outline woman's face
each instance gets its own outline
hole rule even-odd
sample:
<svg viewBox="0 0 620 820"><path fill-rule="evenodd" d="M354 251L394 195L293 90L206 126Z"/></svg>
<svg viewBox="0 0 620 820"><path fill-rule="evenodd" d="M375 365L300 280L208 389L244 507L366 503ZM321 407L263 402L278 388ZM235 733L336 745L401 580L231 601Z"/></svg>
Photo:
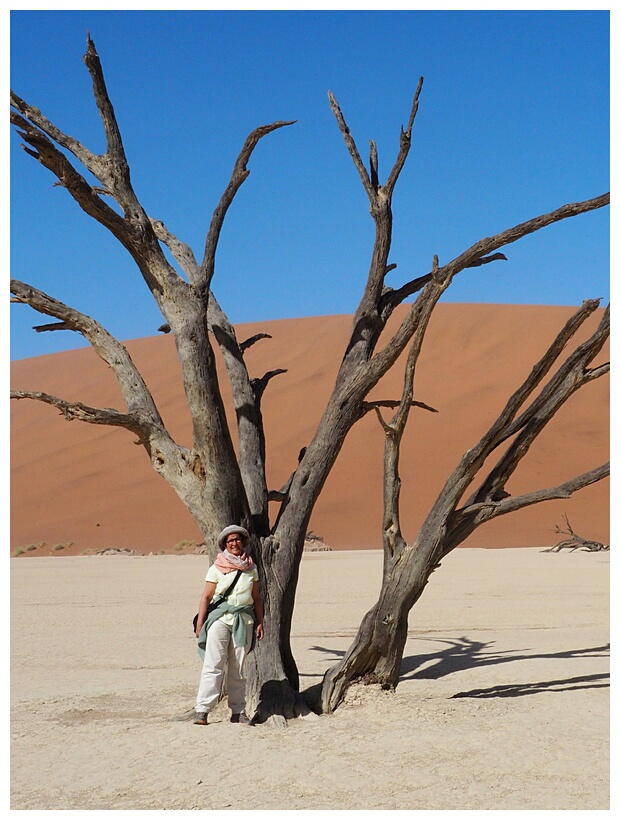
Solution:
<svg viewBox="0 0 620 820"><path fill-rule="evenodd" d="M234 555L242 555L244 546L242 537L238 533L233 533L227 537L225 543L226 549Z"/></svg>

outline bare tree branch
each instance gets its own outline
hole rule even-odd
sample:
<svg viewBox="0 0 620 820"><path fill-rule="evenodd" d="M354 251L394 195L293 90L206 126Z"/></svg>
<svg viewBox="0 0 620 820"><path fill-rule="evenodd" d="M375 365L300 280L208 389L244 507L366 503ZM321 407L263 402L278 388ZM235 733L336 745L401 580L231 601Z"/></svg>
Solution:
<svg viewBox="0 0 620 820"><path fill-rule="evenodd" d="M444 291L451 283L454 276L485 257L492 251L551 224L608 205L610 197L608 193L589 200L565 205L552 212L534 218L489 238L481 240L447 264L438 269L434 277L437 282L441 282ZM381 351L375 355L371 369L382 371L385 366L389 369L389 363L397 358L404 349L415 327L418 315L417 301L422 300L435 299L434 290L421 293L401 325ZM433 278L433 274L427 274L423 287L427 288Z"/></svg>
<svg viewBox="0 0 620 820"><path fill-rule="evenodd" d="M130 203L117 196L117 192L112 188L115 201L131 216L131 220L124 218L96 193L102 189L92 187L66 157L39 128L24 119L21 115L11 112L11 122L20 129L20 136L35 149L27 152L54 174L84 212L108 229L132 255L153 295L162 308L162 292L178 277L166 260L145 214ZM105 179L108 171L99 171Z"/></svg>
<svg viewBox="0 0 620 820"><path fill-rule="evenodd" d="M130 414L139 412L153 424L164 428L163 422L150 392L125 347L92 318L73 309L33 287L14 279L10 283L11 292L17 301L29 305L40 313L60 319L66 328L80 333L91 345L98 356L110 366L116 378Z"/></svg>
<svg viewBox="0 0 620 820"><path fill-rule="evenodd" d="M350 154L357 169L371 205L371 212L376 225L376 233L371 262L364 293L354 316L353 328L337 380L342 385L355 369L369 361L385 325L395 306L408 296L422 289L418 300L435 302L457 274L466 268L475 267L506 258L499 248L541 228L563 219L609 204L609 193L588 201L568 204L548 214L541 215L491 237L480 240L445 266L439 268L438 261L431 273L413 280L397 290L386 290L384 283L387 270L392 231L391 198L394 186L408 156L411 134L423 81L421 77L415 95L408 126L401 134L401 150L386 185L377 191L362 161L353 138L333 94L329 93L330 104ZM371 386L387 370L405 348L414 331L420 312L414 303L410 312L392 338L373 359L365 374ZM378 183L378 162L375 148L371 143L371 164ZM432 280L441 287L428 290Z"/></svg>
<svg viewBox="0 0 620 820"><path fill-rule="evenodd" d="M477 447L470 451L470 461L485 459L493 449L497 447L524 426L535 415L551 393L556 389L560 382L575 365L575 359L584 356L583 346L567 361L545 392L514 422L516 414L554 365L570 340L587 319L598 307L600 300L586 300L579 309L565 324L540 360L535 364L526 380L509 399L504 408L490 429L480 441ZM601 346L608 332L604 324L599 326L598 335L602 335ZM605 317L601 321L608 324L608 312L606 321Z"/></svg>
<svg viewBox="0 0 620 820"><path fill-rule="evenodd" d="M349 152L357 169L371 205L376 201L376 193L370 178L362 160L352 135L345 121L341 110L333 94L329 90L328 95L329 102Z"/></svg>
<svg viewBox="0 0 620 820"><path fill-rule="evenodd" d="M383 189L386 195L391 198L394 188L408 156L411 145L411 138L413 126L418 109L419 99L424 81L423 77L420 77L413 101L408 124L406 129L401 129L399 154L386 183Z"/></svg>
<svg viewBox="0 0 620 820"><path fill-rule="evenodd" d="M11 105L19 111L25 119L11 119L15 124L23 127L20 123L29 121L42 131L54 142L70 151L97 179L102 171L101 158L87 149L75 138L64 133L48 120L43 115L39 109L29 105L11 90L10 95Z"/></svg>
<svg viewBox="0 0 620 820"><path fill-rule="evenodd" d="M265 333L258 333L240 343L240 348L243 353L249 348L259 341L263 339L270 339L273 337L269 334Z"/></svg>
<svg viewBox="0 0 620 820"><path fill-rule="evenodd" d="M397 289L386 289L382 295L379 310L385 321L389 318L395 307L400 304L407 298L415 293L420 291L433 277L437 275L438 268L434 268L433 271L421 277L416 278ZM466 267L471 268L481 266L499 260L507 261L507 257L502 253L496 253L473 262ZM396 267L396 265L389 265L388 270Z"/></svg>
<svg viewBox="0 0 620 820"><path fill-rule="evenodd" d="M33 326L33 330L38 333L45 332L50 332L60 330L75 330L71 327L65 322L56 322L42 325Z"/></svg>
<svg viewBox="0 0 620 820"><path fill-rule="evenodd" d="M362 402L361 411L362 416L366 415L368 412L375 411L379 408L385 407L393 409L399 406L400 402L397 400L379 400L375 401L366 401Z"/></svg>
<svg viewBox="0 0 620 820"><path fill-rule="evenodd" d="M474 497L474 503L480 502L490 498L497 498L509 479L514 473L518 465L541 432L554 416L562 405L581 387L590 380L580 378L574 371L567 375L562 384L558 384L555 391L528 422L491 471Z"/></svg>
<svg viewBox="0 0 620 820"><path fill-rule="evenodd" d="M200 279L200 269L192 249L186 244L182 242L173 234L168 230L162 221L150 218L150 222L157 239L162 242L167 246L185 274L189 282L196 285Z"/></svg>
<svg viewBox="0 0 620 820"><path fill-rule="evenodd" d="M588 200L567 204L551 212L535 217L495 235L480 240L442 268L442 276L451 277L468 267L472 267L484 257L496 250L550 225L571 217L604 207L610 203L610 194L606 193L600 196Z"/></svg>
<svg viewBox="0 0 620 820"><path fill-rule="evenodd" d="M376 143L371 140L370 143L370 178L372 187L375 193L378 191L380 185L378 171L378 157Z"/></svg>
<svg viewBox="0 0 620 820"><path fill-rule="evenodd" d="M12 95L12 103L21 113L11 112L11 121L22 130L22 137L35 150L29 152L53 173L85 212L106 227L130 252L159 305L163 310L162 291L173 286L178 277L167 261L160 247L150 222L131 185L129 168L115 114L107 92L99 58L92 40L88 36L86 53L84 60L92 79L95 99L107 140L107 152L102 156L97 156L86 149L76 140L57 129L35 108L30 106L16 95ZM103 189L91 186L47 136L68 150L103 184ZM123 212L124 218L106 204L98 194L103 191L114 199Z"/></svg>
<svg viewBox="0 0 620 820"><path fill-rule="evenodd" d="M525 398L548 370L551 361L555 361L568 340L598 303L595 299L585 303L566 324L524 384L511 398L496 422L475 447L467 451L447 481L427 521L439 516L446 519L448 536L443 554L461 543L477 526L493 517L554 497L566 497L577 490L606 476L607 465L579 476L555 488L537 491L514 498L505 491L505 486L534 441L564 403L579 389L591 381L587 365L600 351L609 335L609 307L605 312L595 333L570 355L526 411L511 425L510 420ZM479 488L460 510L454 511L467 486L471 484L490 452L514 433L519 433L488 474ZM606 372L606 367L595 368L600 377Z"/></svg>
<svg viewBox="0 0 620 820"><path fill-rule="evenodd" d="M259 378L252 379L251 383L257 400L260 400L268 384L274 377L288 372L288 370L280 368L269 371Z"/></svg>
<svg viewBox="0 0 620 820"><path fill-rule="evenodd" d="M93 188L74 167L67 158L36 125L36 119L34 125L19 114L11 111L11 121L20 131L20 137L35 150L27 150L27 152L54 174L62 185L69 192L84 211L106 227L119 238L125 234L125 224L123 218L97 195ZM29 107L24 103L24 110L39 111Z"/></svg>
<svg viewBox="0 0 620 820"><path fill-rule="evenodd" d="M79 402L70 402L44 392L32 391L10 391L10 398L18 400L23 399L29 399L39 401L58 408L67 421L77 420L92 424L122 427L138 435L141 443L145 443L148 439L152 430L152 423L137 413L122 413L112 408L95 408Z"/></svg>
<svg viewBox="0 0 620 820"><path fill-rule="evenodd" d="M450 528L459 534L458 544L462 542L461 533L464 521L468 522L467 531L471 532L483 523L492 519L544 501L569 498L576 492L609 476L610 472L610 462L605 464L570 479L554 487L537 490L517 496L508 496L502 500L494 501L490 500L474 503L456 511ZM458 545L454 543L446 552Z"/></svg>
<svg viewBox="0 0 620 820"><path fill-rule="evenodd" d="M598 354L609 337L610 331L610 310L609 305L604 312L596 332L573 352L549 381L538 397L503 433L501 441L507 439L518 430L523 428L560 394L566 392L566 398L584 384L594 380L609 372L609 363L588 371L588 366L594 357ZM598 305L600 300L588 300L565 327L564 335L567 341L586 318ZM551 367L551 360L555 361L554 354L562 340L558 337L548 353L549 364L546 368L544 358L540 364L540 373L536 383L538 384Z"/></svg>
<svg viewBox="0 0 620 820"><path fill-rule="evenodd" d="M247 165L253 152L261 138L280 128L294 124L296 121L278 121L271 124L258 127L248 136L236 160L230 180L213 214L210 226L206 238L204 255L201 266L202 287L205 298L208 293L215 268L215 256L219 238L225 216L238 190L250 174Z"/></svg>
<svg viewBox="0 0 620 820"><path fill-rule="evenodd" d="M113 191L123 206L126 213L135 209L136 214L142 222L146 216L131 186L129 168L120 132L113 107L108 95L100 60L93 42L88 35L87 42L87 50L84 56L84 61L92 80L94 96L104 129L107 145L107 152L105 158L106 171L103 175L102 181Z"/></svg>

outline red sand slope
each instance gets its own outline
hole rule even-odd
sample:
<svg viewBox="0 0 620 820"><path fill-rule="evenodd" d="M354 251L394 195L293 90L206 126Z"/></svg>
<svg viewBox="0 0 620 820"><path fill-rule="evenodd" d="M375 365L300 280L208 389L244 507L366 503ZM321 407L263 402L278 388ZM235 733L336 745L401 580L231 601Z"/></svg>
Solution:
<svg viewBox="0 0 620 820"><path fill-rule="evenodd" d="M49 554L55 544L74 544L52 554L74 554L106 547L124 547L147 551L171 550L180 540L202 540L193 520L170 487L152 470L146 454L126 431L65 421L53 408L33 401L12 401L11 406L12 552L21 546L46 542L28 555ZM403 526L405 537L411 539L458 457L477 441L574 309L568 307L440 304L431 323L418 373L416 398L440 410L437 415L414 409L401 459ZM309 441L330 391L352 321L349 315L255 323L237 327L239 340L263 330L274 336L248 349L246 357L252 376L282 366L289 371L270 382L263 403L268 445L268 475L271 488L281 487L295 466L298 452ZM352 431L326 485L311 522L311 529L333 548L379 548L382 511L382 431L374 414L368 414ZM609 380L604 378L582 389L559 413L526 458L507 488L513 495L537 487L552 486L609 459ZM541 504L483 526L466 542L466 546L532 546L553 544L558 538L553 531L565 511L578 534L609 542L609 484L606 480L575 495L571 500ZM97 406L125 408L112 374L89 348L19 361L11 365L12 388L38 390ZM146 380L173 437L190 447L190 428L172 336L159 336L127 342L127 347ZM392 372L374 391L374 398L399 398L402 374ZM578 340L590 335L596 320L592 318Z"/></svg>

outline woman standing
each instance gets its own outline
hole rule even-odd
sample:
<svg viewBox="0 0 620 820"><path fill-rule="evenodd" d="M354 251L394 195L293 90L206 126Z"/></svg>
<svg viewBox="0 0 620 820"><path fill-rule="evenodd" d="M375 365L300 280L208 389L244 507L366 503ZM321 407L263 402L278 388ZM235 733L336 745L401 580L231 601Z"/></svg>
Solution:
<svg viewBox="0 0 620 820"><path fill-rule="evenodd" d="M257 640L263 638L263 607L256 568L249 554L249 532L243 527L231 525L224 528L218 537L219 554L207 573L205 586L200 602L195 628L195 633L199 640L199 653L204 657L196 703L194 724L207 725L207 717L219 701L224 671L228 664L227 689L232 723L251 724L245 713L245 682L243 676L243 664L251 646L254 624ZM212 602L217 605L207 614L207 610Z"/></svg>

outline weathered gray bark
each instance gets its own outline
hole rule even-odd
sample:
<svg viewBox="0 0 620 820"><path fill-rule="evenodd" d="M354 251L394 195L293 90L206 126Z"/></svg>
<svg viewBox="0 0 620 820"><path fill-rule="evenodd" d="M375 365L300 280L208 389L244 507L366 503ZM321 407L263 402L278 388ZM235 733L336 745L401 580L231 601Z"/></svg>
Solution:
<svg viewBox="0 0 620 820"><path fill-rule="evenodd" d="M284 489L270 494L281 503L273 525L268 516L269 491L265 477L266 451L260 401L270 379L284 371L276 368L260 377L249 376L243 352L265 334L241 342L211 291L218 242L226 213L249 172L247 165L261 138L292 123L281 121L255 129L245 142L207 232L202 261L160 221L147 215L132 188L127 160L95 46L89 38L85 59L108 144L105 155L96 155L48 121L38 110L11 93L11 119L24 140L26 152L51 171L83 210L109 230L131 254L175 338L193 430L192 449L179 447L166 431L151 396L124 347L93 320L18 280L10 284L14 298L59 321L38 330L67 329L81 333L114 371L128 412L88 407L33 391L14 393L13 398L37 399L58 407L68 419L121 426L135 434L148 453L154 468L169 482L192 513L208 545L222 526L235 521L251 530L266 608L266 637L250 655L249 703L261 718L278 722L306 710L298 691L298 675L290 645L290 631L299 566L311 512L351 427L369 410L395 405L393 401L366 403L366 396L409 346L418 351L434 305L456 275L465 269L507 259L498 249L549 224L608 204L609 195L565 206L480 241L441 268L436 258L430 271L393 290L385 286L385 275L397 266L388 263L392 234L392 193L407 159L423 81L418 83L406 128L401 130L399 154L384 186L380 184L377 147L371 143L369 173L365 167L338 104L330 92L330 105L368 197L375 228L375 241L367 279L332 393L313 438L300 454L299 463ZM213 334L220 348L232 390L237 420L238 458L227 426L209 334ZM387 322L397 305L416 293L420 294L393 336L376 351ZM397 509L392 507L385 524L396 547L400 542ZM74 156L101 184L92 187L60 148ZM399 434L394 433L391 459L397 468ZM162 246L166 245L180 269L180 274L166 259ZM399 410L403 429L411 403L404 402ZM105 198L112 198L119 210L112 208Z"/></svg>

